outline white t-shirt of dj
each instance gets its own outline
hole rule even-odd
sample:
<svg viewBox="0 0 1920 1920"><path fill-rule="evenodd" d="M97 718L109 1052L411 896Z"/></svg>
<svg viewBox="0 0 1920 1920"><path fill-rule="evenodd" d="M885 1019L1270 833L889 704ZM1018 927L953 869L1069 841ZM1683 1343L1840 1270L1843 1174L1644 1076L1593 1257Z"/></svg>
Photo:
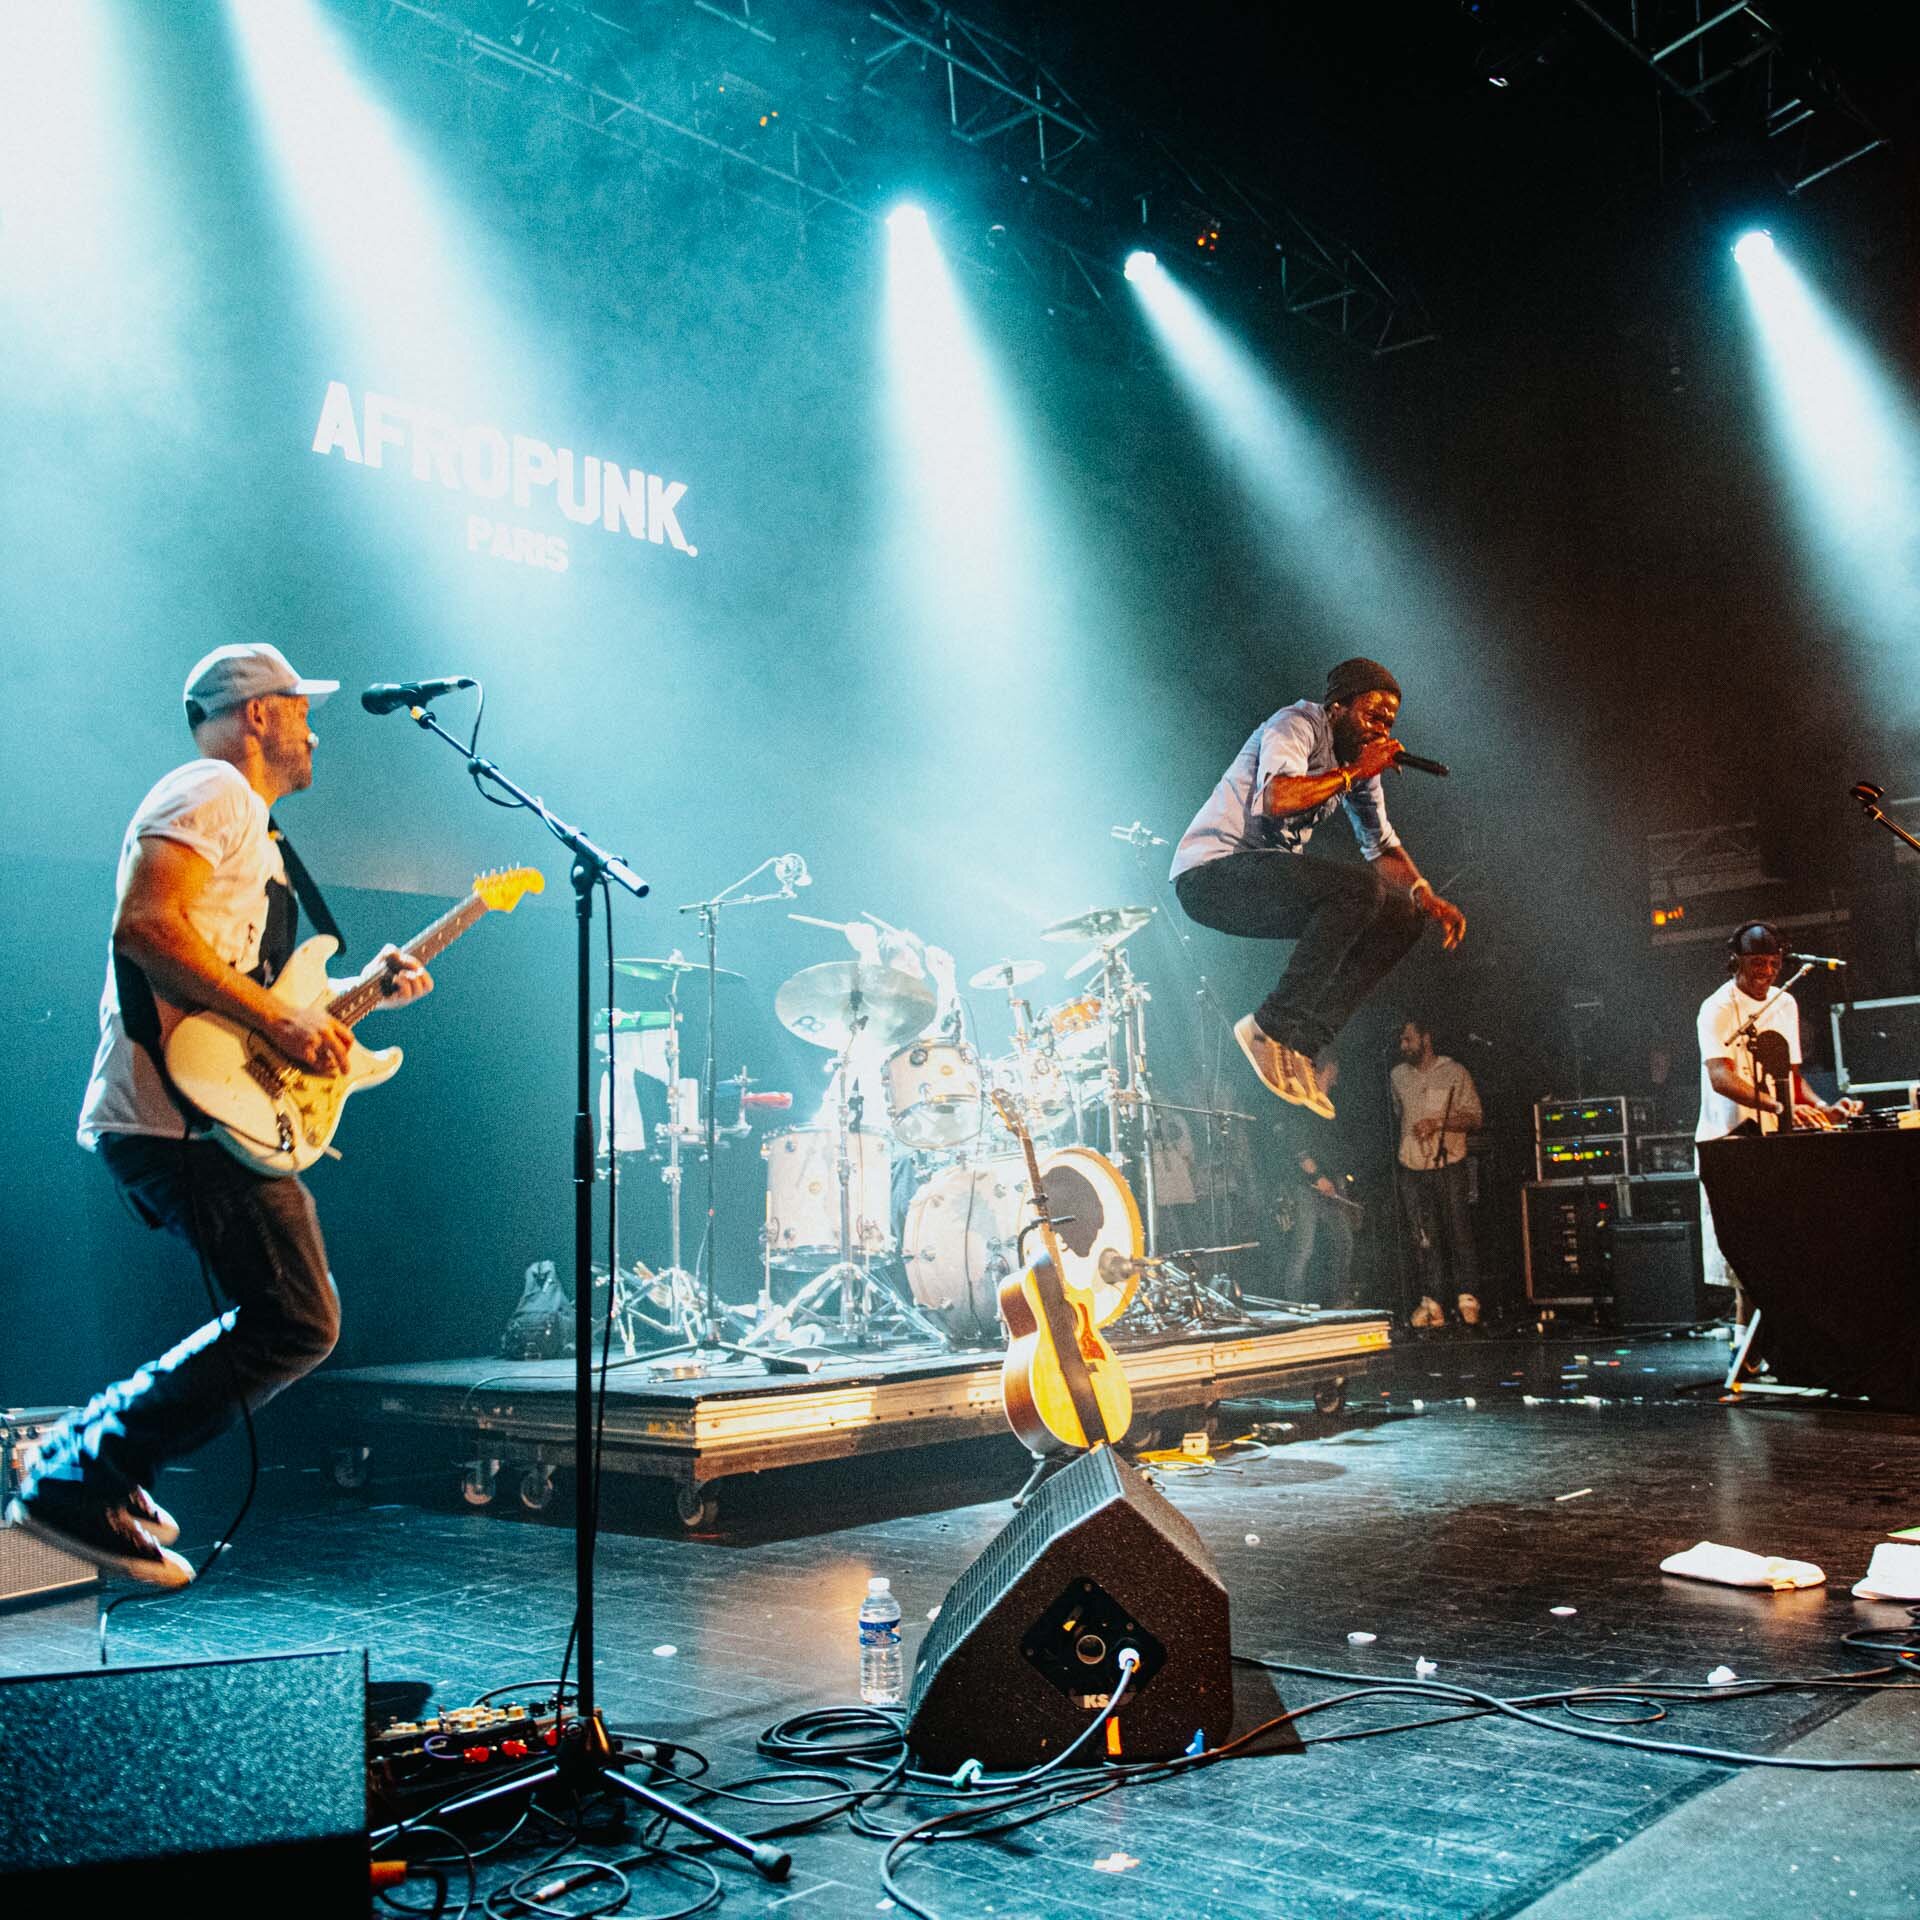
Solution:
<svg viewBox="0 0 1920 1920"><path fill-rule="evenodd" d="M257 967L267 923L269 882L287 883L280 848L269 832L268 807L235 766L222 760L196 759L165 775L140 802L123 839L116 880L116 906L124 899L136 849L143 839L164 839L187 847L207 861L213 873L188 913L190 923L219 958L243 973ZM126 1133L181 1138L188 1132L186 1120L166 1089L147 1050L129 1036L123 1019L110 947L99 1013L100 1037L79 1120L80 1145L92 1151L105 1133Z"/></svg>
<svg viewBox="0 0 1920 1920"><path fill-rule="evenodd" d="M1776 1031L1785 1037L1793 1065L1797 1068L1802 1060L1798 1007L1790 993L1775 990L1764 1003L1741 992L1731 979L1705 999L1698 1013L1697 1028L1701 1060L1700 1112L1695 1137L1699 1141L1723 1138L1755 1115L1753 1110L1727 1098L1712 1087L1705 1064L1712 1058L1730 1058L1743 1077L1752 1078L1752 1063L1745 1040L1735 1044L1734 1033L1758 1012L1757 1032Z"/></svg>

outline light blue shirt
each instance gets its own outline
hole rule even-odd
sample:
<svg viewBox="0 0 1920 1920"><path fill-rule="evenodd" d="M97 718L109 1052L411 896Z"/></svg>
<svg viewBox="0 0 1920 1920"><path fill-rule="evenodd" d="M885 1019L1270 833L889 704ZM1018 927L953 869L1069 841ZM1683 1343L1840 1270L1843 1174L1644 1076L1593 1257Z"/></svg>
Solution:
<svg viewBox="0 0 1920 1920"><path fill-rule="evenodd" d="M1179 842L1171 869L1172 877L1209 861L1247 851L1301 854L1316 827L1344 805L1363 855L1370 861L1401 844L1388 819L1379 775L1356 784L1349 795L1330 797L1316 807L1283 816L1268 815L1261 807L1267 784L1275 775L1298 776L1331 772L1336 765L1331 722L1324 707L1304 699L1273 714L1248 739Z"/></svg>

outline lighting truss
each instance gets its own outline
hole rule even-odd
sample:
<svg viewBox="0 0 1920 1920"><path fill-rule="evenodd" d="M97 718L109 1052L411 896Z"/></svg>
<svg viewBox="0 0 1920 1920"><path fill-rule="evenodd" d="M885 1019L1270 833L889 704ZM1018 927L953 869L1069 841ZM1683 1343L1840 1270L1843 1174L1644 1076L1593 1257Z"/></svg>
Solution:
<svg viewBox="0 0 1920 1920"><path fill-rule="evenodd" d="M1204 267L1253 295L1378 357L1437 337L1418 298L1389 282L1358 251L1202 155L1184 153L1152 130L1105 110L1097 120L1059 74L1027 50L930 0L875 0L872 8L815 0L804 15L747 0L334 0L348 19L420 59L586 130L645 166L665 168L787 216L801 240L835 231L866 237L905 186L897 156L925 152L930 138L951 142L951 171L978 217L942 243L965 272L1026 284L1053 316L1102 321L1130 335L1135 322L1120 279L1125 252L1156 232L1219 235Z"/></svg>
<svg viewBox="0 0 1920 1920"><path fill-rule="evenodd" d="M1799 52L1755 5L1719 0L1571 0L1576 9L1648 70L1664 94L1688 110L1702 131L1731 123L1758 128L1777 179L1794 196L1886 144L1884 138L1829 68Z"/></svg>

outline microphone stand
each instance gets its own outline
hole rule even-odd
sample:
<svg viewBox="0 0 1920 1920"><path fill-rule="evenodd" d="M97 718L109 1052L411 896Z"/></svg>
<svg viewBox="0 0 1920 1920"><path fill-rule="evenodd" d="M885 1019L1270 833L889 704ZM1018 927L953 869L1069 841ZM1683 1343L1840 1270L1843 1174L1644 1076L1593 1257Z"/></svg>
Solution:
<svg viewBox="0 0 1920 1920"><path fill-rule="evenodd" d="M1777 1001L1812 970L1813 963L1806 962L1789 978L1778 985L1731 1035L1728 1044L1732 1046L1744 1046L1747 1056L1749 1080L1757 1090L1761 1087L1756 1049L1759 1021ZM1782 1110L1778 1117L1780 1131L1795 1131L1794 1108L1793 1065L1790 1061Z"/></svg>
<svg viewBox="0 0 1920 1920"><path fill-rule="evenodd" d="M627 1758L606 1726L594 1698L594 1562L599 1502L592 1391L592 1190L596 1177L594 1131L590 1112L593 1014L591 979L593 902L596 889L617 884L638 900L651 889L622 857L611 854L443 727L426 707L413 706L408 717L460 753L477 788L489 782L509 798L496 804L532 811L573 857L571 872L576 914L576 1104L572 1132L575 1232L574 1264L576 1545L574 1638L577 1651L576 1715L550 1765L441 1808L443 1815L558 1781L577 1793L608 1789L691 1828L755 1866L768 1879L785 1879L791 1856L773 1845L751 1841L623 1774Z"/></svg>

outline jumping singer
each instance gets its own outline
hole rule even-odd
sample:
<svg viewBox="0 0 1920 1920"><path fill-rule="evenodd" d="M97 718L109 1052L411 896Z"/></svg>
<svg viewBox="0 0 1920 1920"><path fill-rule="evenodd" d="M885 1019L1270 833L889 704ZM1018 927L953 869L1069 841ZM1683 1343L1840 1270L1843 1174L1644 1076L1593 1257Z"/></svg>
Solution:
<svg viewBox="0 0 1920 1920"><path fill-rule="evenodd" d="M1402 702L1395 675L1376 661L1355 657L1332 668L1322 702L1303 699L1274 713L1250 736L1178 844L1171 874L1182 908L1197 923L1236 936L1297 942L1274 992L1234 1026L1236 1038L1261 1081L1278 1097L1330 1119L1335 1111L1314 1065L1373 987L1415 946L1428 920L1438 923L1449 950L1464 938L1467 917L1423 879L1388 820L1380 777L1403 749L1391 733ZM1359 869L1311 857L1305 852L1313 830L1343 806L1368 865Z"/></svg>

